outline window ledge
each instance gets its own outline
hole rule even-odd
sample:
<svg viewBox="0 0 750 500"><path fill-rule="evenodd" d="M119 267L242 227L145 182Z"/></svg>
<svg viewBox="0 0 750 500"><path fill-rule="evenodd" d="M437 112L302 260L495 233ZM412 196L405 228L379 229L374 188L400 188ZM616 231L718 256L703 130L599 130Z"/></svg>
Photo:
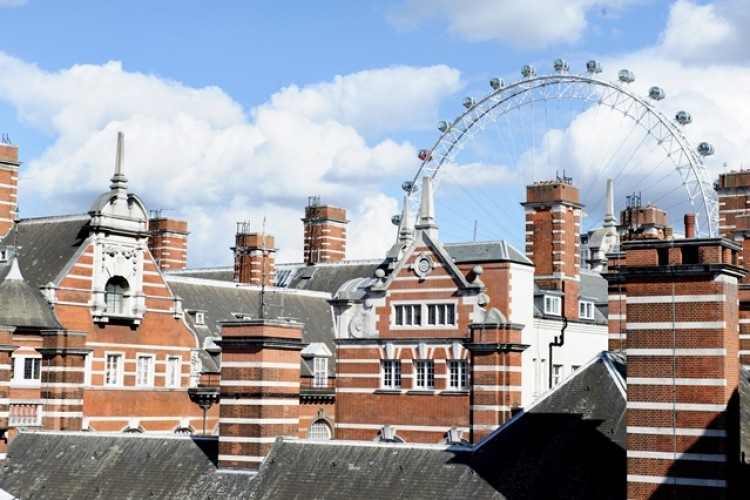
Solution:
<svg viewBox="0 0 750 500"><path fill-rule="evenodd" d="M41 380L10 380L10 388L41 388L42 385Z"/></svg>
<svg viewBox="0 0 750 500"><path fill-rule="evenodd" d="M437 392L433 389L413 389L408 391L405 393L412 395L433 395Z"/></svg>
<svg viewBox="0 0 750 500"><path fill-rule="evenodd" d="M446 389L440 393L441 395L452 396L465 396L469 395L469 390L467 389Z"/></svg>
<svg viewBox="0 0 750 500"><path fill-rule="evenodd" d="M382 388L374 391L375 394L401 394L402 390L399 388L392 388L394 389L386 388Z"/></svg>

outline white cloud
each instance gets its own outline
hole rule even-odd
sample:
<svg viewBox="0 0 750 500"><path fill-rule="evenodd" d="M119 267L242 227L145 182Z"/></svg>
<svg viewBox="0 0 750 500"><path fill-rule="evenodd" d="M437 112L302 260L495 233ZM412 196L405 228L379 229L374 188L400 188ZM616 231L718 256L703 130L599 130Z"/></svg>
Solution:
<svg viewBox="0 0 750 500"><path fill-rule="evenodd" d="M703 63L710 64L732 62L747 62L750 57L746 48L750 40L746 27L750 21L750 5L744 0L726 0L705 4L701 4L686 0L678 0L671 6L668 22L657 49L665 57L689 63Z"/></svg>
<svg viewBox="0 0 750 500"><path fill-rule="evenodd" d="M432 22L436 18L444 18L448 24L447 29L449 33L459 38L474 42L481 42L499 40L524 49L539 49L555 43L573 43L579 40L588 26L587 13L593 9L621 9L629 4L638 3L642 0L569 0L564 2L544 0L529 0L505 2L491 2L484 0L466 0L459 2L448 0L407 0L403 6L391 13L390 19L393 24L404 27L412 27L423 22Z"/></svg>
<svg viewBox="0 0 750 500"><path fill-rule="evenodd" d="M21 120L55 140L38 158L24 158L19 193L25 216L50 215L34 212L32 206L43 201L63 213L85 211L96 195L108 188L114 165L116 131L125 131L125 170L132 191L143 197L150 209L166 209L166 215L189 219L191 235L191 265L229 263L235 222L247 219L257 223L268 214L267 232L276 235L281 257L299 261L302 256L301 218L308 195L321 195L321 202L343 207L370 226L371 233L353 229L349 257L380 257L388 246L379 237L389 228L394 209L379 196L384 182L414 168L416 149L409 143L369 136L406 130L433 128L440 99L461 87L458 71L442 66L422 68L395 67L336 77L333 81L300 88L292 86L280 90L269 101L248 113L220 89L213 87L197 89L151 75L127 72L118 61L100 65L79 65L57 72L48 72L36 66L0 53L0 96L15 108Z"/></svg>
<svg viewBox="0 0 750 500"><path fill-rule="evenodd" d="M28 0L0 0L0 8L13 7L17 7L22 6L28 3Z"/></svg>

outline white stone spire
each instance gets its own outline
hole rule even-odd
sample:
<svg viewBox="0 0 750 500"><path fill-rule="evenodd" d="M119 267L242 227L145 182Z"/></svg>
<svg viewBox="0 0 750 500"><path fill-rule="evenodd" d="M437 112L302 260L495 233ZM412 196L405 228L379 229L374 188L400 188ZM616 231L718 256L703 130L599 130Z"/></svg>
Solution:
<svg viewBox="0 0 750 500"><path fill-rule="evenodd" d="M435 239L437 236L437 231L438 227L435 222L434 205L432 179L429 175L423 178L422 190L420 202L420 210L418 222L415 226L415 229L424 230L431 238Z"/></svg>
<svg viewBox="0 0 750 500"><path fill-rule="evenodd" d="M607 178L607 211L604 216L603 225L605 228L609 228L614 227L616 223L616 219L614 213L614 182L612 178Z"/></svg>
<svg viewBox="0 0 750 500"><path fill-rule="evenodd" d="M409 204L408 195L405 195L403 201L403 207L399 227L397 241L400 244L410 244L412 240L412 225L411 216L409 210Z"/></svg>
<svg viewBox="0 0 750 500"><path fill-rule="evenodd" d="M117 139L117 146L115 168L115 172L111 180L110 189L114 191L122 191L123 193L127 193L128 181L123 172L124 164L124 136L123 132L118 132Z"/></svg>

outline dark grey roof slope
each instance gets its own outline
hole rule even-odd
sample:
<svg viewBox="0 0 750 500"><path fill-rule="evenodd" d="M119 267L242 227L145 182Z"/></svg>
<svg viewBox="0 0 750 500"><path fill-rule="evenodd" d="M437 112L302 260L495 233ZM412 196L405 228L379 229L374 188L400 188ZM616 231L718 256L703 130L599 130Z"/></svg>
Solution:
<svg viewBox="0 0 750 500"><path fill-rule="evenodd" d="M133 434L56 433L29 433L21 432L10 441L4 466L0 472L0 488L23 499L43 498L70 499L174 499L245 498L254 474L218 473L214 460L217 455L217 438L155 437Z"/></svg>
<svg viewBox="0 0 750 500"><path fill-rule="evenodd" d="M576 371L573 376L544 396L534 405L513 419L477 446L473 459L477 473L484 477L509 498L534 498L618 499L626 497L625 407L624 357L611 353L602 353L590 363Z"/></svg>
<svg viewBox="0 0 750 500"><path fill-rule="evenodd" d="M15 243L18 247L17 253L21 272L29 284L36 289L52 281L68 264L87 236L87 231L83 228L91 218L87 215L74 215L72 216L50 217L34 219L23 219L18 222L5 238L1 244L11 245Z"/></svg>
<svg viewBox="0 0 750 500"><path fill-rule="evenodd" d="M508 243L503 240L499 241L476 242L456 243L447 243L442 245L457 265L466 262L473 262L508 261L529 265L534 265L524 254Z"/></svg>
<svg viewBox="0 0 750 500"><path fill-rule="evenodd" d="M11 264L0 264L0 325L14 326L22 329L26 328L37 329L56 329L61 327L50 306L38 290L33 289L22 277L17 266L17 262L14 258Z"/></svg>
<svg viewBox="0 0 750 500"><path fill-rule="evenodd" d="M234 271L232 267L215 267L213 268L203 268L189 269L171 270L164 273L166 276L170 276L190 278L197 278L209 280L213 280L230 282L234 282Z"/></svg>
<svg viewBox="0 0 750 500"><path fill-rule="evenodd" d="M437 498L491 498L532 499L547 498L612 499L625 497L625 407L623 358L609 353L603 353L539 401L535 406L520 414L477 446L469 448L412 447L408 445L373 446L351 443L277 442L261 468L254 488L254 498L325 498L329 499L376 498L432 499Z"/></svg>
<svg viewBox="0 0 750 500"><path fill-rule="evenodd" d="M324 444L299 441L283 441L276 443L260 470L253 491L253 498L262 499L400 499L499 499L506 498L471 468L471 453L468 448L455 450L401 445Z"/></svg>
<svg viewBox="0 0 750 500"><path fill-rule="evenodd" d="M580 296L595 300L597 303L606 304L608 300L608 281L595 271L585 270L581 270L580 277Z"/></svg>
<svg viewBox="0 0 750 500"><path fill-rule="evenodd" d="M344 261L299 267L289 282L288 288L295 289L325 292L331 294L335 293L344 283L356 278L364 278L372 276L377 268L385 264L380 260L366 260L361 261Z"/></svg>
<svg viewBox="0 0 750 500"><path fill-rule="evenodd" d="M167 275L166 280L174 295L182 298L184 309L188 311L186 318L192 330L197 334L202 345L208 337L220 336L219 322L236 319L236 315L241 314L257 318L260 293L260 287L223 282L179 277L175 275ZM284 318L292 318L304 324L303 343L324 342L331 351L335 352L333 341L334 332L332 318L327 294L313 293L267 287L265 291L265 317L269 319ZM196 324L194 311L204 311L205 325ZM208 368L207 363L216 363L216 360L210 361L204 358L204 367ZM330 370L334 369L336 363L329 363Z"/></svg>

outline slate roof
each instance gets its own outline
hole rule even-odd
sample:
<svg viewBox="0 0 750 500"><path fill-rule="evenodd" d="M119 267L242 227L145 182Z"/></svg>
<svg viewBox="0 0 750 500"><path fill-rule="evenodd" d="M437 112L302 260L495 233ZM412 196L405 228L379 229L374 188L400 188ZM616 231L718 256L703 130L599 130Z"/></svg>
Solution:
<svg viewBox="0 0 750 500"><path fill-rule="evenodd" d="M243 314L254 318L258 318L258 307L261 287L217 281L190 278L169 274L165 276L169 287L175 296L182 298L183 308L189 312L184 316L191 329L198 335L202 347L207 337L220 337L219 322L236 319L236 314ZM334 328L327 294L306 292L266 287L264 297L266 308L265 317L269 319L286 318L293 318L304 325L302 337L303 343L323 342L333 353L335 349L333 344ZM204 352L202 360L205 368L218 369L218 360ZM194 311L204 311L204 325L196 324ZM335 370L335 363L330 362L329 371Z"/></svg>
<svg viewBox="0 0 750 500"><path fill-rule="evenodd" d="M503 240L498 241L457 243L446 243L442 245L448 253L453 259L456 264L467 262L483 262L503 260L529 265L533 265L532 261L510 244Z"/></svg>
<svg viewBox="0 0 750 500"><path fill-rule="evenodd" d="M475 447L444 447L423 445L277 440L257 474L222 471L216 468L217 439L118 434L21 432L9 442L6 463L0 472L0 488L24 498L106 498L110 500L135 498L276 499L400 499L470 498L523 499L551 498L602 499L625 497L625 407L622 357L604 352Z"/></svg>
<svg viewBox="0 0 750 500"><path fill-rule="evenodd" d="M333 294L345 283L352 279L370 277L378 267L384 266L384 260L363 260L361 261L346 261L318 264L311 266L299 267L294 274L289 283L288 288L304 290L319 291Z"/></svg>
<svg viewBox="0 0 750 500"><path fill-rule="evenodd" d="M384 259L371 259L369 260L347 260L309 265L302 263L276 263L276 284L284 288L317 291L333 294L344 284L354 279L372 277L376 268L385 266ZM491 241L487 242L452 243L442 245L456 264L467 262L483 262L507 260L528 265L534 265L527 257L505 241ZM230 266L213 268L170 271L168 275L226 281L232 282L235 274Z"/></svg>
<svg viewBox="0 0 750 500"><path fill-rule="evenodd" d="M0 325L13 326L22 329L57 329L61 327L50 306L38 290L34 290L23 278L20 272L17 259L13 258L10 262L0 264Z"/></svg>
<svg viewBox="0 0 750 500"><path fill-rule="evenodd" d="M244 498L254 474L218 473L215 463L218 447L218 438L158 437L136 434L121 434L21 432L10 441L8 454L0 474L0 487L12 494L24 499L146 499L177 499Z"/></svg>
<svg viewBox="0 0 750 500"><path fill-rule="evenodd" d="M79 215L25 219L19 220L0 244L18 246L17 252L21 273L32 288L36 289L54 280L69 263L89 233L84 229L90 218L87 214Z"/></svg>

